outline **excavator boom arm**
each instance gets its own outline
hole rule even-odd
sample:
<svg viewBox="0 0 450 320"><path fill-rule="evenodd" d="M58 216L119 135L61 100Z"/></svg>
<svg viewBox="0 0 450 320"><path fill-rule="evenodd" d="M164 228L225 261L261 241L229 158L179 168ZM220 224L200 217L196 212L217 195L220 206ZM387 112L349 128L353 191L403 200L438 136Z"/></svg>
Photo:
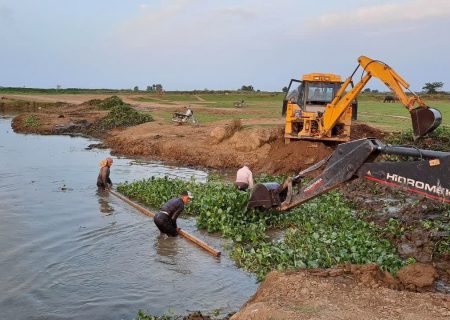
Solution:
<svg viewBox="0 0 450 320"><path fill-rule="evenodd" d="M404 106L410 111L414 108L415 102L421 107L426 107L425 102L418 96L413 93L413 97L409 97L405 94L404 90L409 88L409 84L394 70L386 64L377 60L373 60L365 56L358 57L358 62L368 74L381 80L388 87L393 91Z"/></svg>
<svg viewBox="0 0 450 320"><path fill-rule="evenodd" d="M358 60L359 65L348 79L343 83L341 88L331 103L327 105L321 123L321 129L322 135L326 135L336 124L339 119L357 97L364 88L369 80L373 77L380 79L388 87L395 93L403 105L407 108L411 115L412 119L414 138L416 139L435 129L441 122L441 115L439 111L428 107L420 97L413 93L410 97L405 94L404 90L409 88L409 84L395 71L385 63L371 59L365 56L360 56ZM363 68L366 73L356 85L345 94L344 94L359 66ZM413 107L417 104L417 108Z"/></svg>
<svg viewBox="0 0 450 320"><path fill-rule="evenodd" d="M254 187L247 207L275 208L280 211L288 210L301 204L342 184L357 178L365 178L372 181L402 188L408 192L414 192L435 200L450 203L450 183L448 179L450 175L450 152L442 152L402 147L388 146L375 139L362 139L339 145L335 152L328 158L303 171L298 175L288 179L281 185L274 183L258 184ZM417 158L417 161L395 162L372 162L381 154L391 154ZM294 186L299 184L302 177L307 173L327 164L322 173L304 186L299 188L298 192L294 192Z"/></svg>

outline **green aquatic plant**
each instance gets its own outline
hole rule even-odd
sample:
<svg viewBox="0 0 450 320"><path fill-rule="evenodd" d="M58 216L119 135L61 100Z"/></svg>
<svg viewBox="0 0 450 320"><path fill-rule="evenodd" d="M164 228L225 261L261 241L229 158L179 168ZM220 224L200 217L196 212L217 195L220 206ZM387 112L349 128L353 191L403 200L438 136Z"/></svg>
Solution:
<svg viewBox="0 0 450 320"><path fill-rule="evenodd" d="M118 127L125 127L138 125L147 122L153 121L152 116L148 113L139 112L128 105L122 104L123 105L118 105L111 108L108 114L102 121L102 128L108 129Z"/></svg>
<svg viewBox="0 0 450 320"><path fill-rule="evenodd" d="M385 139L385 142L394 145L403 145L412 146L424 149L428 149L448 152L450 149L450 127L440 126L432 132L414 142L412 130L407 130L397 134L393 134L389 136Z"/></svg>
<svg viewBox="0 0 450 320"><path fill-rule="evenodd" d="M182 317L174 317L166 315L160 316L147 315L144 311L140 310L139 311L136 318L133 319L136 320L175 320L182 319Z"/></svg>
<svg viewBox="0 0 450 320"><path fill-rule="evenodd" d="M94 100L88 101L92 104L102 109L107 109L109 110L117 106L124 105L125 103L117 96L112 96L102 100Z"/></svg>
<svg viewBox="0 0 450 320"><path fill-rule="evenodd" d="M210 316L202 314L202 312L198 311L192 313L186 316L172 315L155 316L151 315L147 315L144 311L140 310L139 311L137 315L137 317L133 319L136 320L195 320L199 319L198 320L202 319L203 320L212 319ZM229 315L223 318L217 319L218 314L219 314L217 310L211 314L215 317L213 318L218 320L222 319L223 320L229 319Z"/></svg>
<svg viewBox="0 0 450 320"><path fill-rule="evenodd" d="M370 263L376 263L386 270L395 272L406 263L399 258L394 247L387 239L379 238L380 229L372 223L357 219L352 213L348 205L338 192L331 192L290 211L286 218L278 222L276 226L286 228L283 241L267 241L251 244L239 244L234 247L231 255L238 265L257 274L258 278L262 279L270 270L281 270L301 268L326 268L347 262L359 264Z"/></svg>
<svg viewBox="0 0 450 320"><path fill-rule="evenodd" d="M23 120L23 124L27 127L31 127L35 128L41 126L41 123L39 119L36 114L32 114L28 116Z"/></svg>
<svg viewBox="0 0 450 320"><path fill-rule="evenodd" d="M185 213L197 216L197 226L210 232L221 232L224 236L229 237L238 242L263 237L265 229L264 219L265 215L253 211L247 212L246 207L249 193L236 190L236 188L230 183L212 182L202 183L198 183L194 181L185 181L177 179L170 179L166 178L152 178L118 186L118 191L141 202L147 206L159 208L168 200L179 195L183 190L190 190L194 195L194 200L185 209Z"/></svg>
<svg viewBox="0 0 450 320"><path fill-rule="evenodd" d="M159 207L169 199L177 196L182 190L192 190L195 199L184 209L187 213L196 216L197 226L210 232L220 232L224 237L232 239L231 256L238 265L256 274L261 279L272 269L282 270L300 268L330 267L341 263L376 263L386 270L394 272L407 262L400 259L395 249L388 240L380 237L383 230L374 224L363 221L354 216L351 206L338 192L332 191L287 212L246 210L249 193L236 190L232 184L214 181L203 183L164 178L152 178L118 186L118 191L148 206ZM266 232L270 229L282 232L281 239L271 239ZM260 180L273 181L274 177L266 177Z"/></svg>

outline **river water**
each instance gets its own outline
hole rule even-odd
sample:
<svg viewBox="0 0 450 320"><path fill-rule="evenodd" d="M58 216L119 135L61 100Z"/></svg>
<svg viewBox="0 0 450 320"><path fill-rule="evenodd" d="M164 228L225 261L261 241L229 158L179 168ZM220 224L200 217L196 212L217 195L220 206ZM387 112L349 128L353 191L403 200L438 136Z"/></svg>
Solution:
<svg viewBox="0 0 450 320"><path fill-rule="evenodd" d="M79 137L26 135L14 133L10 126L11 118L0 117L0 319L132 319L140 309L152 314L182 314L197 310L211 312L218 309L221 315L236 310L255 292L257 285L254 277L237 268L225 253L221 258L215 258L181 237L171 238L161 237L152 220L111 195L99 194L95 185L99 161L109 155L109 150L85 150L88 145L97 141ZM175 176L188 179L192 176L201 181L206 179L207 173L194 169L165 166L160 163L147 163L125 158L115 158L111 173L112 182L116 183L155 176ZM196 235L216 248L220 248L221 240L196 229L194 220L179 218L179 226Z"/></svg>

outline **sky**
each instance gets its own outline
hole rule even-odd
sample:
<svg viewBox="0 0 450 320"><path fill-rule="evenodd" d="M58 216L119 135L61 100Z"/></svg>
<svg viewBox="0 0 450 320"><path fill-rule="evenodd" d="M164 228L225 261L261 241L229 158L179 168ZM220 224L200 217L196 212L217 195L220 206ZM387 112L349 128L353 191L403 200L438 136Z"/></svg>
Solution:
<svg viewBox="0 0 450 320"><path fill-rule="evenodd" d="M238 89L245 84L263 91L280 91L290 80L312 72L337 73L346 79L357 66L357 58L362 55L385 62L409 82L413 91L419 91L426 82L442 81L446 90L450 90L450 37L447 33L450 28L450 0L396 0L384 1L350 0L328 1L278 0L274 1L254 0L154 0L0 0L0 86L54 88L58 85L64 88L144 88L160 82L166 90L223 89ZM385 90L384 84L373 78L366 87Z"/></svg>

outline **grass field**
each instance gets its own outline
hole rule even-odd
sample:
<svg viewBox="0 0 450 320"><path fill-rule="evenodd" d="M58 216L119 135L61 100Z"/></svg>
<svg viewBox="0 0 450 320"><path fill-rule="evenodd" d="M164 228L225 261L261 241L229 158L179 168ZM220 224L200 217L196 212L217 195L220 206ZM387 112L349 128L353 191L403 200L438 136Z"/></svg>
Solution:
<svg viewBox="0 0 450 320"><path fill-rule="evenodd" d="M210 93L212 94L169 94L171 93L156 97L153 95L144 95L132 98L134 101L151 102L156 102L164 104L184 103L187 104L199 104L215 108L234 108L234 103L244 100L247 107L266 107L268 106L277 107L283 99L284 94L278 93L253 93L249 94L244 93L218 94Z"/></svg>
<svg viewBox="0 0 450 320"><path fill-rule="evenodd" d="M243 114L229 115L208 115L199 113L195 114L201 123L236 118L265 118L282 119L281 112L282 100L285 94L279 93L243 93L241 94L168 94L155 98L143 96L133 98L137 101L141 101L156 102L166 104L174 104L178 103L189 104L198 104L213 108L235 108L233 103L245 100L246 106L241 110L244 112L253 111L254 115ZM400 103L383 103L383 93L377 96L361 94L358 103L358 122L367 124L388 131L403 131L411 128L411 120L408 110ZM434 98L425 100L431 106L439 110L442 115L442 126L450 127L450 98L443 96L439 96L438 99ZM169 119L170 115L165 116Z"/></svg>
<svg viewBox="0 0 450 320"><path fill-rule="evenodd" d="M259 118L278 119L282 122L281 109L284 93L270 92L238 92L234 91L217 93L211 92L168 92L162 95L153 94L142 91L137 93L130 90L112 90L96 89L92 90L80 89L34 89L12 88L0 88L0 94L48 94L52 95L63 94L115 94L127 97L137 102L155 103L168 106L193 105L214 109L225 109L236 110L235 102L245 101L245 106L241 108L242 112L222 113L203 112L199 109L195 114L200 123L205 123L223 120L240 118L245 119L255 119ZM384 93L361 93L358 98L358 122L368 124L386 131L401 131L411 129L411 119L408 112L401 103L383 103ZM450 128L450 95L441 93L436 95L422 95L423 100L431 106L436 108L442 113L442 126ZM169 121L172 113L159 110L154 113Z"/></svg>
<svg viewBox="0 0 450 320"><path fill-rule="evenodd" d="M402 131L411 128L411 119L407 110L399 103L384 103L370 100L368 101L362 101L359 103L358 116L358 121L362 123L366 123L387 131ZM429 105L441 111L442 117L442 126L450 127L450 101L447 102L443 101L435 101Z"/></svg>

